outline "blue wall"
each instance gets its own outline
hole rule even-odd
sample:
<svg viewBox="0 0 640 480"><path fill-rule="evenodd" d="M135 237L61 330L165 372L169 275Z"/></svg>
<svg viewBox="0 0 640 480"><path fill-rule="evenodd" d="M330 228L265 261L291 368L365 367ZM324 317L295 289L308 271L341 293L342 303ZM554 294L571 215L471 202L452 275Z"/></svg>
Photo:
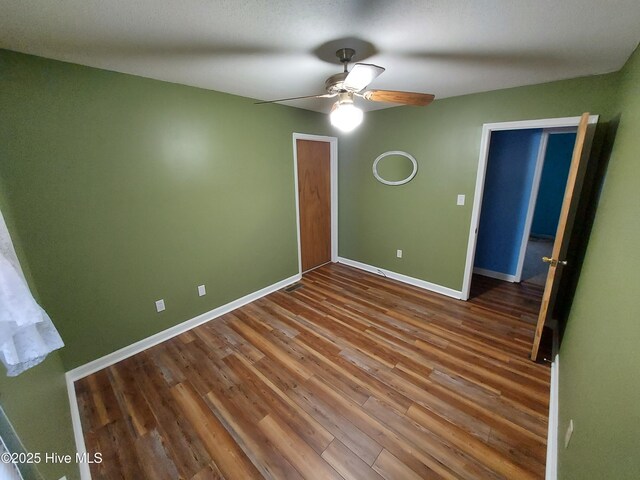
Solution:
<svg viewBox="0 0 640 480"><path fill-rule="evenodd" d="M575 133L550 134L548 143L532 225L531 235L555 237L572 156L576 135Z"/></svg>
<svg viewBox="0 0 640 480"><path fill-rule="evenodd" d="M488 160L474 266L480 268L511 275L516 274L518 260L531 191L542 130L538 129L496 132L492 134Z"/></svg>

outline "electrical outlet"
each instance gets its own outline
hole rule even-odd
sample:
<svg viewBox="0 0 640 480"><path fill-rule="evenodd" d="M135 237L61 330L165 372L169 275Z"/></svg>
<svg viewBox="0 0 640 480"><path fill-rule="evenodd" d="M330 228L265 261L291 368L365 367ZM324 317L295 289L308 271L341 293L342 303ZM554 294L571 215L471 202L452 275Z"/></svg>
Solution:
<svg viewBox="0 0 640 480"><path fill-rule="evenodd" d="M198 288L198 294L199 296L203 296L206 295L206 289L205 285L199 285Z"/></svg>
<svg viewBox="0 0 640 480"><path fill-rule="evenodd" d="M161 312L165 310L165 304L163 299L161 299L157 301L156 300L155 304L157 312Z"/></svg>
<svg viewBox="0 0 640 480"><path fill-rule="evenodd" d="M397 252L397 258L402 258L403 254L403 251L400 249L398 249Z"/></svg>
<svg viewBox="0 0 640 480"><path fill-rule="evenodd" d="M465 196L464 194L461 194L457 195L457 205L459 206L461 206L465 205Z"/></svg>
<svg viewBox="0 0 640 480"><path fill-rule="evenodd" d="M567 428L564 441L565 449L568 447L572 434L574 430L574 423L572 419L571 419Z"/></svg>

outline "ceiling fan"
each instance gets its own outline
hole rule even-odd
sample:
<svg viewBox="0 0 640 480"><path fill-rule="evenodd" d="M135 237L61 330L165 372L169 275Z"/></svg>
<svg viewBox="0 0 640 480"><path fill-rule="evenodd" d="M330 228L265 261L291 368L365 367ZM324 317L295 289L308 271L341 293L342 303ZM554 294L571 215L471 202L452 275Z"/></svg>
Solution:
<svg viewBox="0 0 640 480"><path fill-rule="evenodd" d="M348 72L348 66L355 54L355 50L351 48L342 48L336 51L336 55L344 67L344 71L329 77L325 82L326 94L312 95L257 102L255 104L264 104L310 98L331 98L338 97L337 102L333 105L330 116L331 124L343 131L348 132L354 129L362 122L363 112L354 105L354 97L360 97L368 101L392 103L419 106L425 106L431 103L435 97L431 94L386 90L364 90L371 82L386 70L382 67L373 64L357 63Z"/></svg>

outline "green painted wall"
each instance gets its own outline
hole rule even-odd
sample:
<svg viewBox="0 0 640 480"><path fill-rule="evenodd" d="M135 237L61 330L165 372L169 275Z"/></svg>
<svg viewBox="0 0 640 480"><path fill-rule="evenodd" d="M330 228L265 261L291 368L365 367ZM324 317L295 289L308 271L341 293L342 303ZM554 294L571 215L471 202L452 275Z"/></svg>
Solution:
<svg viewBox="0 0 640 480"><path fill-rule="evenodd" d="M5 421L0 422L0 432L10 448L14 452L26 451L39 452L43 455L47 452L63 455L75 455L75 441L71 422L68 396L64 374L65 370L58 350L49 355L45 361L20 375L12 378L6 376L2 367L0 367L0 403L12 427L7 426ZM0 210L9 230L24 273L34 297L41 303L30 267L15 227L13 212L9 205L4 184L0 182ZM29 480L33 478L56 479L66 475L69 480L79 479L79 468L74 464L41 463L37 465L21 465L23 476Z"/></svg>
<svg viewBox="0 0 640 480"><path fill-rule="evenodd" d="M13 214L13 223L41 300L68 346L60 352L68 370L297 273L297 257L292 150L292 131L326 134L327 124L325 115L277 105L254 106L251 99L3 51L0 55L0 108L3 117L0 127L0 181ZM156 314L154 301L164 297L167 311ZM198 298L196 286L207 285L207 296Z"/></svg>
<svg viewBox="0 0 640 480"><path fill-rule="evenodd" d="M59 353L54 352L41 364L14 378L5 377L4 372L0 373L0 402L6 414L26 451L41 453L43 461L37 465L30 465L47 480L56 480L65 475L70 480L79 479L79 470L76 464L46 463L43 458L47 452L62 455L75 455L75 446L63 366ZM29 480L38 473L31 470L30 474L24 477Z"/></svg>
<svg viewBox="0 0 640 480"><path fill-rule="evenodd" d="M340 157L339 180L340 187L339 220L339 250L340 256L377 266L457 290L461 290L475 184L482 127L483 123L579 115L585 111L601 114L604 121L610 118L617 82L616 74L610 74L438 100L426 108L402 107L367 113L363 126L357 131L340 138ZM404 150L415 156L419 164L418 174L410 183L403 186L386 186L376 181L372 174L372 162L379 154L390 150ZM456 206L457 194L466 194L466 206ZM396 249L403 249L403 259L396 258Z"/></svg>
<svg viewBox="0 0 640 480"><path fill-rule="evenodd" d="M560 349L559 479L636 479L640 471L640 356L640 303L637 290L640 283L640 104L640 48L634 54L621 72L619 102L620 122L575 298ZM574 419L575 427L569 447L564 449L564 435L570 419Z"/></svg>

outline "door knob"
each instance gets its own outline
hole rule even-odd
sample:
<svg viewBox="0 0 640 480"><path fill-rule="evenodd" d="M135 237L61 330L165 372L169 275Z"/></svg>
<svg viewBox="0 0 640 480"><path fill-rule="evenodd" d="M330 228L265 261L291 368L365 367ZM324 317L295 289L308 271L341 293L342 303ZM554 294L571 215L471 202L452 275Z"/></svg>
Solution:
<svg viewBox="0 0 640 480"><path fill-rule="evenodd" d="M544 263L548 263L552 266L556 266L559 264L564 266L567 265L567 261L566 260L562 261L548 257L545 256L541 258Z"/></svg>

